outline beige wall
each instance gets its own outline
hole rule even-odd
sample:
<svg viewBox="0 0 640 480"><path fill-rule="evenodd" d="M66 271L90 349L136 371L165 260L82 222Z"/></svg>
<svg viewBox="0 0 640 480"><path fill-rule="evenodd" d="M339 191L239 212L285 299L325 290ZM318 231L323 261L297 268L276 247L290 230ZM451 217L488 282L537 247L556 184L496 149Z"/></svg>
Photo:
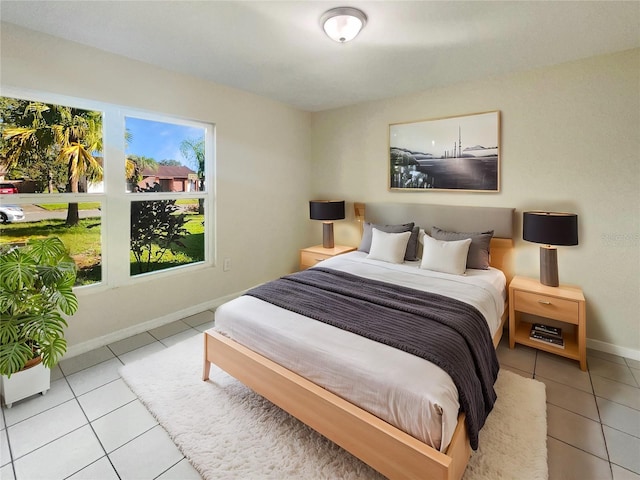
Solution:
<svg viewBox="0 0 640 480"><path fill-rule="evenodd" d="M576 212L579 216L579 247L559 247L559 269L561 282L582 285L587 300L588 334L591 346L640 358L640 52L636 49L548 68L470 83L313 114L312 121L313 193L319 197L341 196L350 201L379 201L515 207L518 212L515 270L520 275L538 276L538 246L521 240L521 214L523 210L536 209ZM501 193L390 192L387 188L388 124L486 111L501 110ZM336 241L349 244L358 243L352 222L338 222L336 226Z"/></svg>
<svg viewBox="0 0 640 480"><path fill-rule="evenodd" d="M10 25L2 24L1 78L3 87L10 86L88 99L216 124L216 180L217 230L216 247L219 266L118 288L103 288L97 293L81 292L79 312L71 320L67 335L71 354L132 333L186 312L193 313L216 300L297 269L297 251L307 243L308 212L306 208L310 190L310 114L257 96L165 70ZM222 272L221 258L232 258L232 271ZM112 232L123 225L105 225Z"/></svg>

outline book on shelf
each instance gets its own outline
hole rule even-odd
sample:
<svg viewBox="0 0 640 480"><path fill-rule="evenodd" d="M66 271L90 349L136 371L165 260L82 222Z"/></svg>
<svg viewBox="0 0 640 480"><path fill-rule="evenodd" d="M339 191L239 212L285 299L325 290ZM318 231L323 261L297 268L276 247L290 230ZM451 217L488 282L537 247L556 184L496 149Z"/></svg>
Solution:
<svg viewBox="0 0 640 480"><path fill-rule="evenodd" d="M563 349L565 348L564 344L564 340L561 336L559 337L555 335L550 335L537 331L532 328L529 338L534 341L545 343L552 346Z"/></svg>
<svg viewBox="0 0 640 480"><path fill-rule="evenodd" d="M531 328L531 332L536 332L560 338L562 338L562 329L559 327L550 326L538 323L533 323Z"/></svg>

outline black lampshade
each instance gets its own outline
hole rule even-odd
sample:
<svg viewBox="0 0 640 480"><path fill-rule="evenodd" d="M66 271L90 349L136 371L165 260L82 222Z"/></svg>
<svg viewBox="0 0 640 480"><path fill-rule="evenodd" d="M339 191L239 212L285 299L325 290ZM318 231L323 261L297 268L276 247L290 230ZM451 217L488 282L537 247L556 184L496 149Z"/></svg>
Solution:
<svg viewBox="0 0 640 480"><path fill-rule="evenodd" d="M557 251L556 246L563 246L578 245L577 215L569 213L543 212L523 212L523 240L543 244L540 248L540 282L544 285L555 287L559 286L559 279L557 261Z"/></svg>
<svg viewBox="0 0 640 480"><path fill-rule="evenodd" d="M538 212L524 212L523 217L523 239L527 241L549 245L562 246L578 245L578 236L577 215L572 213Z"/></svg>
<svg viewBox="0 0 640 480"><path fill-rule="evenodd" d="M317 220L340 220L345 218L345 201L326 201L318 200L309 202L310 215L310 219Z"/></svg>
<svg viewBox="0 0 640 480"><path fill-rule="evenodd" d="M323 248L334 248L333 223L330 221L345 219L345 201L329 201L318 200L309 202L310 218L313 220L323 220Z"/></svg>

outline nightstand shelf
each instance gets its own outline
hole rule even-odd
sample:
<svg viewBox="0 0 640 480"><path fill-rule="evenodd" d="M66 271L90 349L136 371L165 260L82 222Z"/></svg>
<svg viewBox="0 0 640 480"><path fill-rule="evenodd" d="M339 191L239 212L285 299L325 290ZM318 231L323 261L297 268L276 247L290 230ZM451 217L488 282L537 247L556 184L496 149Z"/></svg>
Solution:
<svg viewBox="0 0 640 480"><path fill-rule="evenodd" d="M575 334L563 332L564 345L564 349L546 344L542 342L532 340L528 337L530 336L531 324L526 322L520 322L516 329L514 342L544 351L563 356L575 360L580 361L580 357L578 343L575 337Z"/></svg>
<svg viewBox="0 0 640 480"><path fill-rule="evenodd" d="M311 267L321 261L338 255L356 250L356 247L339 245L335 245L334 248L325 248L321 245L317 245L300 250L300 271Z"/></svg>
<svg viewBox="0 0 640 480"><path fill-rule="evenodd" d="M582 370L586 370L586 302L582 291L579 287L564 285L557 287L550 287L540 284L538 280L524 277L515 276L509 286L510 311L509 320L509 330L510 348L514 348L517 343L578 361ZM531 322L521 321L522 314L532 315L535 322L545 323L545 319L550 319L552 324L561 325L564 344L564 348L554 346L530 339ZM536 317L542 317L541 321Z"/></svg>

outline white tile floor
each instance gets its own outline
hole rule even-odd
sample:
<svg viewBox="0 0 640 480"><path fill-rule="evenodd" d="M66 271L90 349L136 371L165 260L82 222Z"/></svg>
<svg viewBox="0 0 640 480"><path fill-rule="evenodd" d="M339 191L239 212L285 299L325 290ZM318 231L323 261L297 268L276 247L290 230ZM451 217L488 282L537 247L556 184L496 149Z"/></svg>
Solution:
<svg viewBox="0 0 640 480"><path fill-rule="evenodd" d="M129 338L61 362L52 372L52 387L45 396L37 395L13 404L11 409L3 407L0 419L0 479L36 480L75 479L105 480L112 479L201 479L198 474L187 461L168 436L120 377L118 371L122 365L169 346L212 327L213 312L203 313Z"/></svg>
<svg viewBox="0 0 640 480"><path fill-rule="evenodd" d="M164 431L121 379L118 372L120 366L204 331L212 325L213 312L204 313L143 333L62 362L52 373L52 389L44 396L38 395L16 403L9 409L3 407L0 419L0 479L34 480L81 479L99 480L120 479L172 479L187 480L200 478ZM509 351L504 340L497 350L502 367L544 382L547 388L548 443L549 480L640 480L640 362L589 350L589 372L580 372L577 363L521 346Z"/></svg>

